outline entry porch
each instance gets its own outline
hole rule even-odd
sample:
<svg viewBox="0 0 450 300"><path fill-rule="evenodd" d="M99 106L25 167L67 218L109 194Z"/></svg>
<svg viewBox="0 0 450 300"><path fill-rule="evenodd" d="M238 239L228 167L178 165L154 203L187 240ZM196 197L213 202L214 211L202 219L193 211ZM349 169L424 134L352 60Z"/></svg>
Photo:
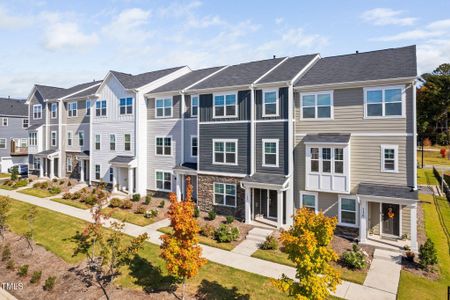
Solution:
<svg viewBox="0 0 450 300"><path fill-rule="evenodd" d="M34 156L39 159L39 177L47 177L51 179L56 178L54 177L59 177L59 171L60 155L59 151L55 150L47 150L35 154Z"/></svg>
<svg viewBox="0 0 450 300"><path fill-rule="evenodd" d="M108 162L111 164L110 173L110 180L112 184L113 192L120 191L126 192L131 196L134 194L136 189L135 180L137 163L135 158L130 156L117 156Z"/></svg>

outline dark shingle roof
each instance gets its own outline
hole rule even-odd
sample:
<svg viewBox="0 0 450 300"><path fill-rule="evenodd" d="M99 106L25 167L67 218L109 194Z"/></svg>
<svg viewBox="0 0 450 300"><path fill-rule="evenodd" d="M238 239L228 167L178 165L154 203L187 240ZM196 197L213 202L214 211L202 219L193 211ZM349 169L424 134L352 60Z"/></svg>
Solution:
<svg viewBox="0 0 450 300"><path fill-rule="evenodd" d="M138 88L145 85L150 83L158 79L176 71L184 67L177 67L155 71L135 75L114 71L110 72L120 81L124 88L129 89Z"/></svg>
<svg viewBox="0 0 450 300"><path fill-rule="evenodd" d="M134 159L134 157L132 156L117 156L115 157L108 162L111 163L125 163L127 164L133 161Z"/></svg>
<svg viewBox="0 0 450 300"><path fill-rule="evenodd" d="M299 79L296 86L305 86L323 84L385 79L405 77L417 77L416 46L409 46L407 47L386 49L382 50L354 54L326 57L319 60L314 65L306 74Z"/></svg>
<svg viewBox="0 0 450 300"><path fill-rule="evenodd" d="M96 86L102 81L93 81L89 82L83 83L67 88L68 89L64 88L49 86L41 85L35 85L36 88L43 98L48 100L49 99L56 99L64 97L78 92L90 87L91 86Z"/></svg>
<svg viewBox="0 0 450 300"><path fill-rule="evenodd" d="M28 106L26 105L24 100L15 99L7 98L0 98L0 115L19 116L27 117L28 115Z"/></svg>
<svg viewBox="0 0 450 300"><path fill-rule="evenodd" d="M386 185L369 183L359 183L357 194L362 195L375 196L396 198L416 200L418 199L418 190L414 191L411 187L399 186Z"/></svg>
<svg viewBox="0 0 450 300"><path fill-rule="evenodd" d="M258 83L267 83L287 81L291 80L315 58L319 54L312 54L308 55L304 55L300 56L290 57L274 70L261 79Z"/></svg>
<svg viewBox="0 0 450 300"><path fill-rule="evenodd" d="M247 176L241 181L244 182L251 183L266 184L282 186L285 184L288 179L285 175L276 174L262 173L256 173L251 176Z"/></svg>
<svg viewBox="0 0 450 300"><path fill-rule="evenodd" d="M285 58L275 58L271 59L251 62L234 65L230 66L217 74L200 83L196 85L191 88L192 90L213 88L245 85L249 85L255 81L283 60Z"/></svg>
<svg viewBox="0 0 450 300"><path fill-rule="evenodd" d="M350 134L330 133L322 133L318 134L309 134L304 137L303 140L304 143L322 143L339 144L343 144L341 143L347 144L349 141L351 136Z"/></svg>
<svg viewBox="0 0 450 300"><path fill-rule="evenodd" d="M80 92L74 94L69 98L77 98L86 97L95 94L99 87L99 85L96 85L92 87Z"/></svg>
<svg viewBox="0 0 450 300"><path fill-rule="evenodd" d="M175 170L180 170L193 171L197 171L197 163L183 163L182 165L178 165L173 168Z"/></svg>
<svg viewBox="0 0 450 300"><path fill-rule="evenodd" d="M45 124L35 124L30 126L25 130L33 131L31 130L35 130L44 125Z"/></svg>
<svg viewBox="0 0 450 300"><path fill-rule="evenodd" d="M45 150L35 154L37 156L47 156L49 155L57 152L57 150L53 149L49 149L51 150Z"/></svg>
<svg viewBox="0 0 450 300"><path fill-rule="evenodd" d="M224 67L214 67L210 68L195 70L168 83L151 91L151 93L167 92L176 91L180 91L186 88L208 76L219 70Z"/></svg>

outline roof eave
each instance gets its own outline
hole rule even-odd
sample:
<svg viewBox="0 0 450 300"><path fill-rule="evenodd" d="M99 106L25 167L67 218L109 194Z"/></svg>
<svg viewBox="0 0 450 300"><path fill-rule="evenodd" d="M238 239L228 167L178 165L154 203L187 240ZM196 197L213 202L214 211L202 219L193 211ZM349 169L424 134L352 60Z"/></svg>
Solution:
<svg viewBox="0 0 450 300"><path fill-rule="evenodd" d="M319 90L336 88L359 87L365 87L371 85L393 84L410 82L416 79L416 76L409 77L401 77L381 79L346 82L332 83L320 84L300 86L295 86L294 89L299 91L308 90Z"/></svg>

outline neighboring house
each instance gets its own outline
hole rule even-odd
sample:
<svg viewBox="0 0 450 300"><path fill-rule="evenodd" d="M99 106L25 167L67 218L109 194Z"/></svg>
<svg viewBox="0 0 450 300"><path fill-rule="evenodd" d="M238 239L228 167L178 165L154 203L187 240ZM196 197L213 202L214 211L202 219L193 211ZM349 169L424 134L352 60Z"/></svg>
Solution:
<svg viewBox="0 0 450 300"><path fill-rule="evenodd" d="M338 217L339 227L349 233L359 234L360 241L365 243L368 238L388 237L410 239L412 248L417 250L417 211L416 136L415 79L417 74L415 46L321 58L295 85L295 207L306 207L319 211L324 211L326 215Z"/></svg>
<svg viewBox="0 0 450 300"><path fill-rule="evenodd" d="M198 151L197 128L197 121L199 102L198 95L190 95L185 92L188 88L200 82L221 71L223 67L214 67L205 69L195 70L151 91L150 93L146 94L148 110L147 119L147 139L148 171L147 190L162 192L177 192L178 199L184 198L185 190L185 176L190 175L193 188L193 197L196 198L197 192L196 176Z"/></svg>
<svg viewBox="0 0 450 300"><path fill-rule="evenodd" d="M91 182L98 182L103 181L111 184L114 190L118 189L132 194L136 192L145 195L147 188L147 106L144 94L191 71L188 67L179 67L134 75L113 71L109 72L96 92L97 100L91 104L91 118L90 175Z"/></svg>
<svg viewBox="0 0 450 300"><path fill-rule="evenodd" d="M9 98L0 98L0 173L6 173L10 167L16 164L28 162L28 141L27 137L28 117L28 108L24 100L13 99Z"/></svg>

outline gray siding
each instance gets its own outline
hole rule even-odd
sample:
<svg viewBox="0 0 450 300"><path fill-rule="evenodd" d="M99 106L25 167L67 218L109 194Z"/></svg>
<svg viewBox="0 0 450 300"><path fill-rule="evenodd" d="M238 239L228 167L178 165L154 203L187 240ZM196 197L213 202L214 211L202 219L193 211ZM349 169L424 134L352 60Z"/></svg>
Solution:
<svg viewBox="0 0 450 300"><path fill-rule="evenodd" d="M191 95L185 95L185 107L184 118L197 118L196 116L192 117L191 114Z"/></svg>
<svg viewBox="0 0 450 300"><path fill-rule="evenodd" d="M43 99L37 91L36 91L33 96L30 102L29 106L30 126L32 125L41 124L45 124L46 113L47 111L45 103L44 104ZM33 113L32 109L34 104L41 104L42 106L42 118L40 119L33 119Z"/></svg>
<svg viewBox="0 0 450 300"><path fill-rule="evenodd" d="M11 146L11 140L15 138L27 138L28 134L26 130L22 128L22 121L27 118L17 117L8 117L8 126L0 126L0 138L6 138L6 149L0 149L0 157L10 156ZM0 116L0 121L4 117Z"/></svg>
<svg viewBox="0 0 450 300"><path fill-rule="evenodd" d="M199 112L200 116L200 122L222 121L235 120L250 120L250 101L251 97L250 90L243 91L238 91L238 111L237 113L238 117L234 118L216 118L218 119L213 118L213 94L204 94L200 95L200 108Z"/></svg>
<svg viewBox="0 0 450 300"><path fill-rule="evenodd" d="M59 120L59 111L60 107L59 102L52 102L57 104L57 109L56 118L52 118L51 113L51 107L52 103L47 103L47 107L48 115L49 124L58 124Z"/></svg>
<svg viewBox="0 0 450 300"><path fill-rule="evenodd" d="M181 118L181 95L174 95L173 97L172 95L173 106L172 119L176 119ZM156 98L151 98L146 101L148 101L147 120L158 119L154 116L156 116L155 103ZM163 118L166 119L170 119L168 118ZM164 98L166 97L161 97Z"/></svg>
<svg viewBox="0 0 450 300"><path fill-rule="evenodd" d="M288 174L288 126L287 122L269 122L265 123L256 123L256 171L258 172L280 174ZM279 139L279 154L278 152L279 160L279 167L263 167L263 147L262 140L265 139Z"/></svg>
<svg viewBox="0 0 450 300"><path fill-rule="evenodd" d="M197 161L197 157L195 157L191 156L191 137L193 136L197 136L197 127L198 127L197 123L195 119L185 119L184 122L184 135L185 133L184 140L184 162L189 162L196 163Z"/></svg>
<svg viewBox="0 0 450 300"><path fill-rule="evenodd" d="M286 87L284 88L279 88L278 91L279 102L278 104L279 116L277 117L263 117L263 91L261 90L257 90L256 93L256 118L257 120L266 119L266 120L271 119L287 119L288 117L288 88Z"/></svg>
<svg viewBox="0 0 450 300"><path fill-rule="evenodd" d="M250 130L250 125L247 123L230 123L217 125L213 124L200 124L200 137L199 142L200 146L199 151L199 170L204 171L226 172L248 174L250 165L249 162L250 150L249 146ZM213 164L213 139L238 139L238 165L217 165Z"/></svg>

